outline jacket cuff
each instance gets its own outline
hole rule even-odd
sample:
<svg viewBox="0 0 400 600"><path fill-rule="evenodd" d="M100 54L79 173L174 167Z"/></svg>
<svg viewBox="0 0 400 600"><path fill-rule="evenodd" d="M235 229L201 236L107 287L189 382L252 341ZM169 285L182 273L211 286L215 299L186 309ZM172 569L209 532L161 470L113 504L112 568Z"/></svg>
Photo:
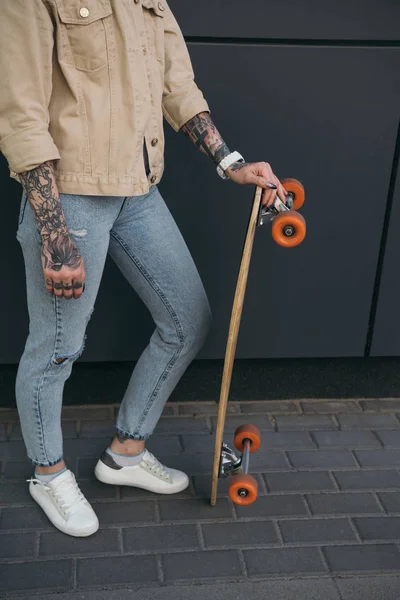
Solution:
<svg viewBox="0 0 400 600"><path fill-rule="evenodd" d="M204 98L202 93L194 83L194 88L188 93L184 93L182 89L177 92L172 92L163 98L163 112L165 117L168 122L176 132L180 130L182 126L201 112L211 112L208 104Z"/></svg>
<svg viewBox="0 0 400 600"><path fill-rule="evenodd" d="M50 134L47 130L39 129L36 127L30 127L9 135L0 142L0 149L6 158L9 164L10 170L17 174L31 170L48 161L56 160L60 159L60 154Z"/></svg>

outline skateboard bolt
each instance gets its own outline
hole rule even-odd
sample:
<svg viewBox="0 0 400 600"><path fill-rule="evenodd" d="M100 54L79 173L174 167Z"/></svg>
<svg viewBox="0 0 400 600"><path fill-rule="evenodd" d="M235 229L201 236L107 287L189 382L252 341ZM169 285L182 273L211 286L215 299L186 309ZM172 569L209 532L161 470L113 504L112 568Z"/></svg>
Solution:
<svg viewBox="0 0 400 600"><path fill-rule="evenodd" d="M247 490L242 488L238 491L238 495L243 498L248 496L248 491Z"/></svg>
<svg viewBox="0 0 400 600"><path fill-rule="evenodd" d="M293 226L286 226L284 229L284 235L288 237L290 237L294 234L295 230Z"/></svg>

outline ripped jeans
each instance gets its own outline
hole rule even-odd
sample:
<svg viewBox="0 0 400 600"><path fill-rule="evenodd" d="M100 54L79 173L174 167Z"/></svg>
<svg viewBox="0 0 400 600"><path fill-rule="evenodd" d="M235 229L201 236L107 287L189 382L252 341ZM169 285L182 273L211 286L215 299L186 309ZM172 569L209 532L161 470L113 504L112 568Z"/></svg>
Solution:
<svg viewBox="0 0 400 600"><path fill-rule="evenodd" d="M16 395L23 436L29 458L35 465L50 466L60 461L63 456L61 421L63 387L71 373L73 364L83 351L86 327L94 306L108 253L150 311L157 327L135 367L121 405L116 424L116 431L128 438L146 441L156 425L168 398L184 372L203 344L211 324L210 308L198 273L188 249L156 186L152 186L148 195L127 198L60 195L69 231L84 260L87 278L85 292L78 300L61 299L46 293L41 262L41 239L29 202L22 197L17 238L21 245L26 268L27 298L30 322L29 334L19 368L16 383Z"/></svg>

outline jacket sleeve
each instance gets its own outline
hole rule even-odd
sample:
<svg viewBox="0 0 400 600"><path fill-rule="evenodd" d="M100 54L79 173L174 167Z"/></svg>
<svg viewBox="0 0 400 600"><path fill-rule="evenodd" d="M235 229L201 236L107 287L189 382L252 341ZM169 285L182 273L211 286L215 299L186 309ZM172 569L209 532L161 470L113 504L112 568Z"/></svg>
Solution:
<svg viewBox="0 0 400 600"><path fill-rule="evenodd" d="M0 13L0 79L2 86L0 97L0 150L7 159L10 169L16 173L24 172L35 168L44 162L61 158L49 131L49 116L48 109L52 86L52 57L54 40L53 23L43 0L1 0Z"/></svg>
<svg viewBox="0 0 400 600"><path fill-rule="evenodd" d="M195 83L193 70L188 50L183 35L177 22L170 9L164 1L166 7L164 21L165 64L163 106L163 112L166 119L176 132L187 122L199 113L210 110L204 96Z"/></svg>

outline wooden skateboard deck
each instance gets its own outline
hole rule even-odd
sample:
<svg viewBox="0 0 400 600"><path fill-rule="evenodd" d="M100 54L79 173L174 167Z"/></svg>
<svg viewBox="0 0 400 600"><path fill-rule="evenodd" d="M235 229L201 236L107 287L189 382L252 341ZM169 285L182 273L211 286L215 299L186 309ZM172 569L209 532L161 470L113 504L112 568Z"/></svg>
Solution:
<svg viewBox="0 0 400 600"><path fill-rule="evenodd" d="M232 482L230 486L229 494L234 503L245 505L250 504L257 498L257 482L252 476L247 474L249 463L249 453L256 451L260 445L260 433L253 425L244 425L239 427L235 434L235 448L243 452L242 458L238 459L230 448L223 445L223 437L235 356L253 246L257 227L262 224L265 217L269 217L273 222L273 238L280 246L293 247L302 242L305 236L305 222L302 216L290 209L300 207L304 201L304 190L301 184L294 179L281 181L291 198L287 206L277 198L271 209L263 209L262 202L263 188L256 188L244 245L231 316L227 342L219 402L212 475L211 505L215 506L217 499L218 480L221 475L221 463L223 452L230 466L226 474L233 475Z"/></svg>

